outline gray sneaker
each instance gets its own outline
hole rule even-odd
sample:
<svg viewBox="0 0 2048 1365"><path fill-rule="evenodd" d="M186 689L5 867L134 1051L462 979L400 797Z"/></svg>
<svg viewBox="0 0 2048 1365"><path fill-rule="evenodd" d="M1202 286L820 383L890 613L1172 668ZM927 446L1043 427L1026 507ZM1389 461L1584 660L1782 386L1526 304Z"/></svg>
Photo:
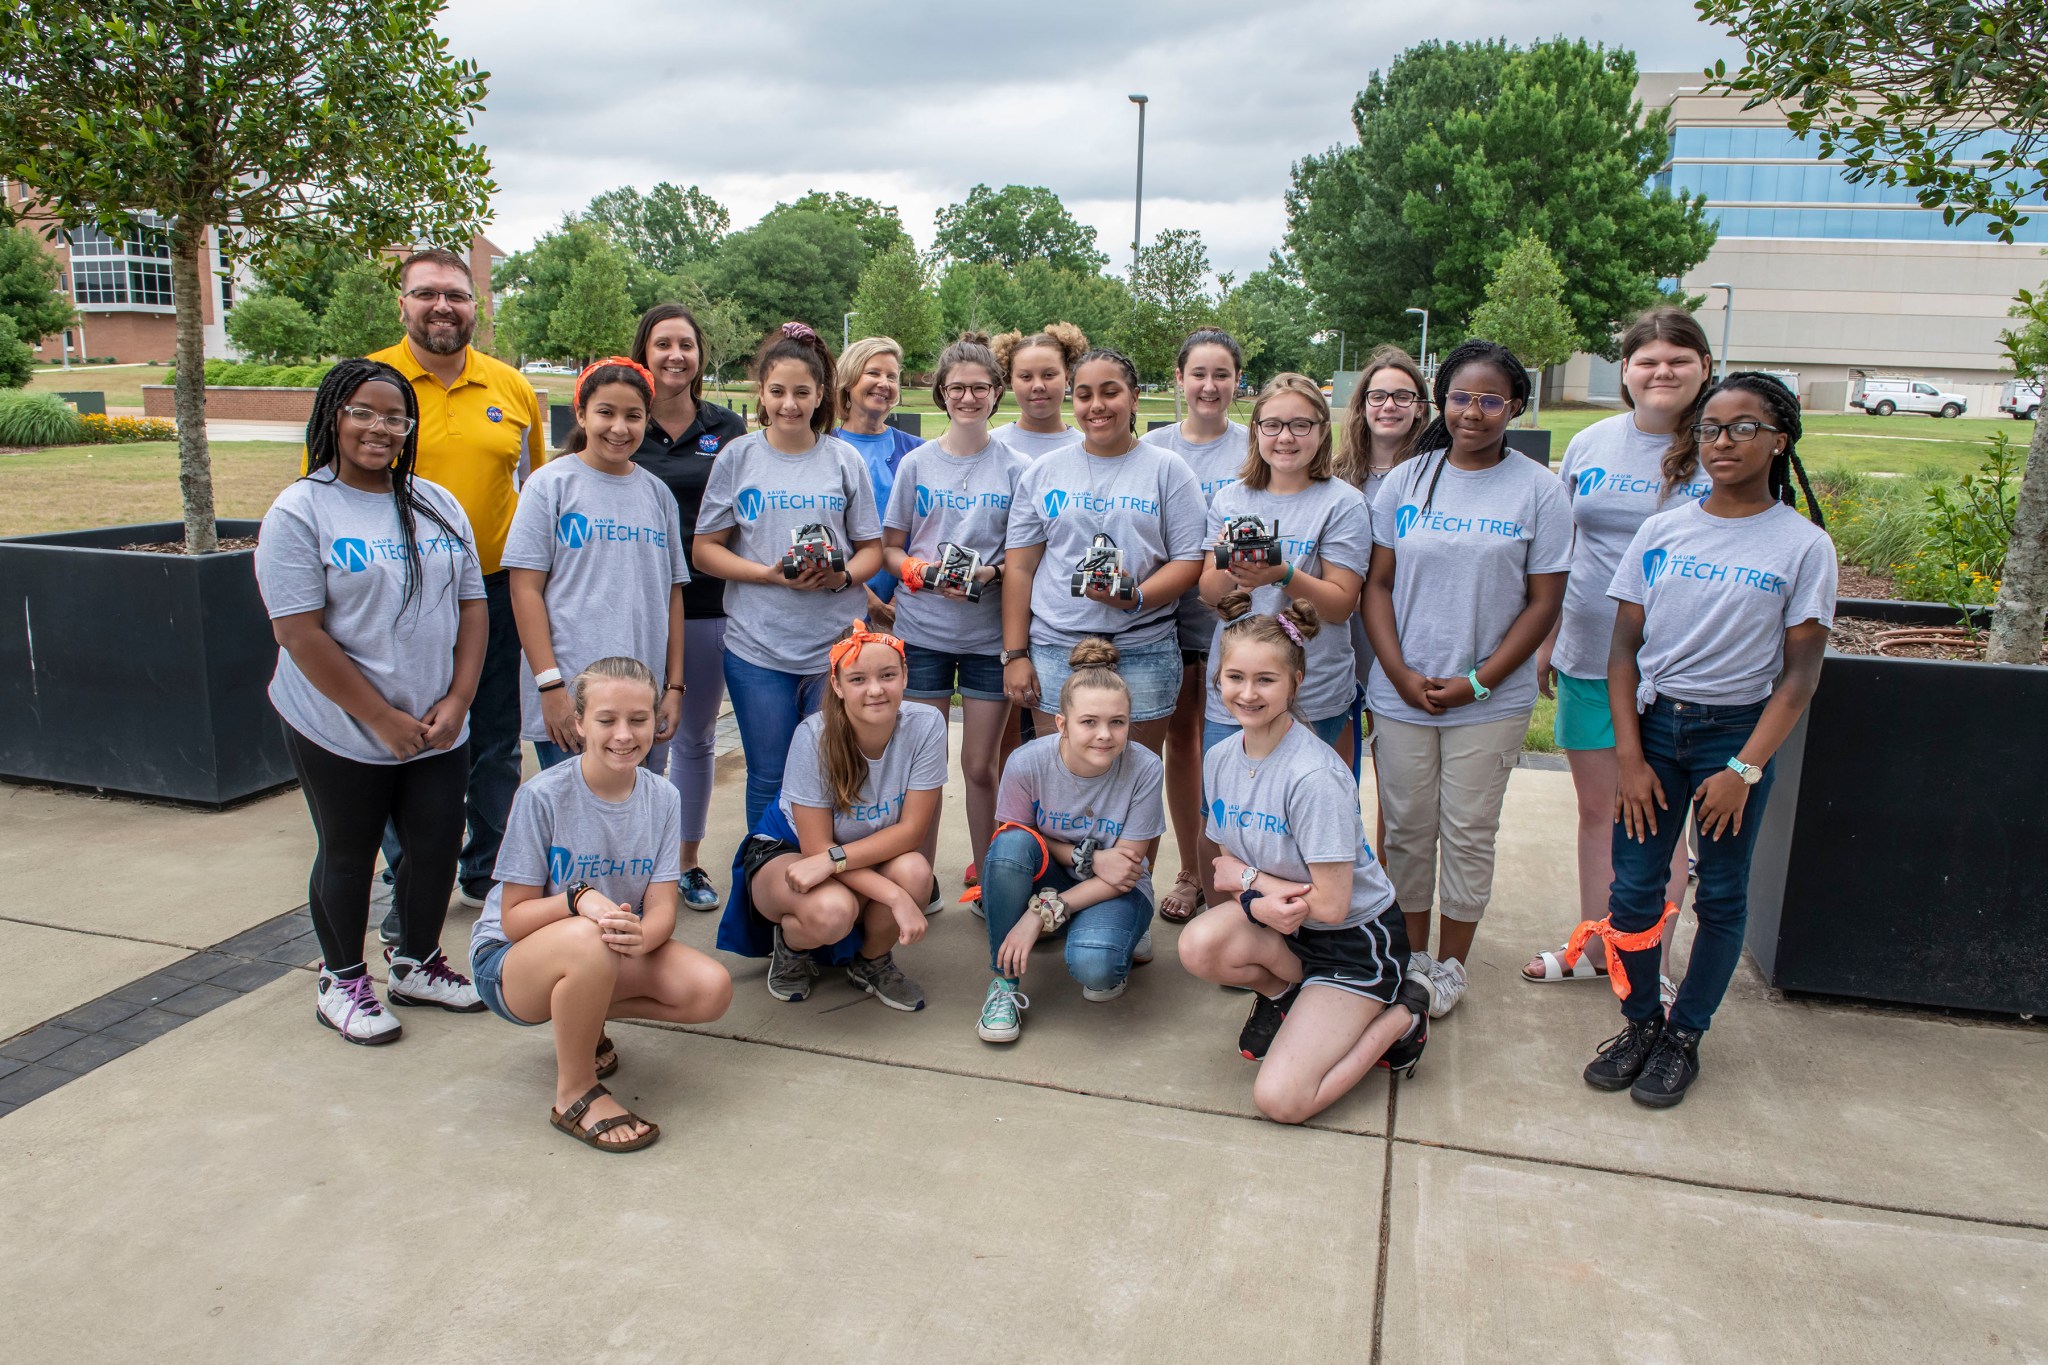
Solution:
<svg viewBox="0 0 2048 1365"><path fill-rule="evenodd" d="M893 961L893 954L885 952L880 958L870 960L857 955L847 966L846 975L851 983L876 997L889 1007L908 1012L924 1009L925 1001L921 988L903 974Z"/></svg>
<svg viewBox="0 0 2048 1365"><path fill-rule="evenodd" d="M818 969L810 953L788 948L778 924L773 932L773 946L767 980L767 989L778 1001L795 1002L806 999Z"/></svg>

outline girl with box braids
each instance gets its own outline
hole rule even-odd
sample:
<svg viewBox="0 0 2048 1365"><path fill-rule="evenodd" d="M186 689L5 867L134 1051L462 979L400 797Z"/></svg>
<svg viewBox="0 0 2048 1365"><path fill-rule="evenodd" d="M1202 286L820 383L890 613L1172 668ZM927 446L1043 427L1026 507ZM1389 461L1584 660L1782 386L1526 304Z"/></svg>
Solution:
<svg viewBox="0 0 2048 1365"><path fill-rule="evenodd" d="M1432 389L1435 416L1419 435L1414 448L1427 456L1434 451L1436 455L1422 509L1427 514L1448 457L1451 443L1447 402L1459 371L1470 365L1487 365L1498 371L1505 379L1517 413L1525 409L1532 392L1527 371L1503 344L1474 338L1459 345L1440 364ZM1419 484L1422 475L1420 467L1411 478L1411 488ZM1504 435L1498 456L1504 457L1507 452Z"/></svg>
<svg viewBox="0 0 2048 1365"><path fill-rule="evenodd" d="M1692 428L1698 423L1709 399L1718 393L1736 389L1756 395L1768 408L1787 443L1771 463L1767 485L1772 498L1796 509L1799 505L1793 486L1794 478L1805 498L1808 518L1818 527L1825 529L1824 516L1795 448L1803 431L1798 398L1777 378L1760 372L1742 371L1729 374L1719 382L1702 390L1689 422L1680 429L1663 466L1667 484L1686 480L1698 467L1698 443Z"/></svg>

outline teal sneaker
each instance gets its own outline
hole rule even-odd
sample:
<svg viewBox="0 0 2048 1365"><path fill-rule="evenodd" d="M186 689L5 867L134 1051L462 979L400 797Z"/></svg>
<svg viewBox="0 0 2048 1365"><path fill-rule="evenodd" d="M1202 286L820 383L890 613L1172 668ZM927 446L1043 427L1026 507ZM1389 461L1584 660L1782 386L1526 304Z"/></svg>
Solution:
<svg viewBox="0 0 2048 1365"><path fill-rule="evenodd" d="M1021 1031L1020 1011L1029 1007L1029 999L1017 990L1017 982L997 976L990 983L978 1025L978 1035L986 1042L1009 1042L1017 1039Z"/></svg>

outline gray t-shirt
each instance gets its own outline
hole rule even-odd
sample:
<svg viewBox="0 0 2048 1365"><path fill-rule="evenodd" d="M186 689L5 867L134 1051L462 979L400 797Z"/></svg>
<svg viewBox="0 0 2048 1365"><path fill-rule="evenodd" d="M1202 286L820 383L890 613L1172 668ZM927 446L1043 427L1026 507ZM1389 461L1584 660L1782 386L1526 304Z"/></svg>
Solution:
<svg viewBox="0 0 2048 1365"><path fill-rule="evenodd" d="M1219 491L1238 482L1250 450L1249 428L1234 421L1227 421L1225 434L1214 440L1198 443L1188 440L1179 422L1151 430L1140 439L1172 451L1184 461L1196 475L1206 504L1213 508ZM1213 611L1201 602L1198 588L1191 588L1181 601L1176 620L1181 649L1191 651L1209 650L1215 621Z"/></svg>
<svg viewBox="0 0 2048 1365"><path fill-rule="evenodd" d="M1665 492L1660 464L1673 438L1641 432L1631 412L1624 412L1589 425L1571 440L1558 471L1571 504L1574 537L1569 577L1552 664L1560 672L1580 679L1605 679L1616 607L1606 591L1625 548L1647 517L1707 495L1712 485L1704 473L1696 471L1691 480Z"/></svg>
<svg viewBox="0 0 2048 1365"><path fill-rule="evenodd" d="M1203 758L1204 791L1209 800L1204 833L1229 853L1265 873L1298 882L1312 882L1311 864L1349 863L1352 868L1350 909L1340 925L1304 920L1303 930L1349 929L1375 920L1394 900L1395 892L1367 840L1359 805L1357 781L1333 749L1296 721L1268 756L1254 764L1246 756L1242 732L1211 748Z"/></svg>
<svg viewBox="0 0 2048 1365"><path fill-rule="evenodd" d="M1205 506L1196 476L1177 455L1141 441L1121 457L1096 457L1078 443L1051 453L1031 465L1020 480L1008 528L1008 548L1043 545L1045 549L1033 579L1031 643L1068 649L1089 636L1109 636L1129 645L1144 645L1173 637L1177 602L1150 602L1136 614L1088 598L1071 596L1071 577L1097 532L1106 532L1123 552L1125 568L1139 586L1168 561L1198 561L1204 553Z"/></svg>
<svg viewBox="0 0 2048 1365"><path fill-rule="evenodd" d="M1355 612L1349 620L1349 629L1354 656L1355 679L1360 689L1368 687L1374 655L1370 641L1365 631L1362 612ZM1369 516L1377 491L1391 474L1367 473L1362 488L1362 495L1366 504Z"/></svg>
<svg viewBox="0 0 2048 1365"><path fill-rule="evenodd" d="M911 557L937 563L942 542L977 550L985 564L1001 564L1013 493L1030 460L993 437L977 454L962 458L949 455L935 440L906 453L899 467L883 519L884 528L906 531L906 550ZM899 591L894 600L897 634L909 644L953 654L997 654L1002 648L1001 591L999 586L985 588L980 603L955 600L935 591Z"/></svg>
<svg viewBox="0 0 2048 1365"><path fill-rule="evenodd" d="M1623 553L1609 590L1610 598L1641 604L1645 610L1644 644L1638 654L1640 710L1656 695L1708 705L1745 705L1767 698L1782 667L1785 630L1809 620L1832 627L1839 567L1831 538L1792 508L1781 504L1749 517L1725 518L1711 515L1695 501L1647 519Z"/></svg>
<svg viewBox="0 0 2048 1365"><path fill-rule="evenodd" d="M1364 576L1369 564L1372 543L1370 516L1362 495L1342 479L1330 478L1312 482L1299 493L1283 495L1237 483L1219 491L1211 507L1207 539L1213 544L1227 519L1236 516L1257 516L1276 529L1283 553L1297 571L1320 577L1331 564ZM1306 645L1306 670L1295 705L1312 722L1349 713L1356 685L1348 620L1329 622ZM1218 724L1235 725L1215 684L1224 624L1214 609L1204 607L1211 628L1205 716ZM1252 612L1270 614L1285 605L1290 593L1278 583L1252 590Z"/></svg>
<svg viewBox="0 0 2048 1365"><path fill-rule="evenodd" d="M1005 765L998 792L996 820L1033 827L1046 837L1074 845L1093 835L1104 848L1124 839L1139 842L1162 836L1166 828L1163 800L1163 766L1159 757L1141 745L1130 742L1107 771L1093 779L1077 776L1059 755L1060 736L1048 734L1018 748ZM1153 900L1150 866L1142 872L1137 887L1149 905Z"/></svg>
<svg viewBox="0 0 2048 1365"><path fill-rule="evenodd" d="M992 435L1006 443L1029 461L1034 461L1054 451L1070 446L1079 446L1084 439L1079 430L1071 426L1065 426L1058 432L1044 433L1027 430L1013 421L992 430Z"/></svg>
<svg viewBox="0 0 2048 1365"><path fill-rule="evenodd" d="M1527 603L1527 577L1567 571L1570 557L1570 510L1562 486L1546 467L1512 453L1482 472L1457 469L1440 451L1415 457L1389 476L1375 497L1372 512L1374 542L1396 552L1392 598L1396 628L1406 666L1430 677L1462 677L1491 656ZM1368 703L1373 714L1415 724L1457 726L1485 723L1532 709L1538 689L1533 656L1492 689L1489 697L1434 717L1402 700L1377 659L1371 675Z"/></svg>
<svg viewBox="0 0 2048 1365"><path fill-rule="evenodd" d="M907 700L900 704L896 728L880 758L868 760L868 774L857 801L846 811L833 811L833 839L843 846L892 826L902 818L908 792L943 788L948 776L948 736L946 716L933 706ZM812 714L798 726L789 749L778 805L794 829L794 805L832 811L835 805L832 785L825 770L821 750L824 719L822 712Z"/></svg>
<svg viewBox="0 0 2048 1365"><path fill-rule="evenodd" d="M419 579L415 597L402 608L406 577L402 530L391 494L357 491L324 470L292 482L278 495L262 522L254 560L259 588L271 620L321 609L325 629L381 696L395 707L419 718L447 692L452 681L460 602L485 597L470 524L454 497L437 484L415 478L413 487L460 535L452 538L416 512L414 529ZM286 724L329 751L360 762L389 765L398 761L374 734L313 685L282 647L268 694ZM432 757L446 751L427 748L414 757ZM469 734L466 717L457 744Z"/></svg>
<svg viewBox="0 0 2048 1365"><path fill-rule="evenodd" d="M669 628L669 602L673 586L690 581L676 499L662 479L635 465L624 475L605 474L571 454L540 467L524 483L503 552L504 567L547 572L544 595L555 662L565 681L597 659L621 655L639 660L655 674L658 689L665 687ZM521 653L521 738L532 741L548 739L530 661Z"/></svg>
<svg viewBox="0 0 2048 1365"><path fill-rule="evenodd" d="M543 896L560 894L577 881L585 882L608 899L641 910L650 885L680 882L681 797L674 784L644 768L635 770L635 788L623 802L598 798L584 779L581 760L573 758L540 773L517 789L494 871L495 881L472 932L472 955L485 943L510 941L502 926L503 883L539 887Z"/></svg>
<svg viewBox="0 0 2048 1365"><path fill-rule="evenodd" d="M880 525L870 474L859 452L842 440L824 435L803 455L779 453L758 430L733 442L716 461L706 487L695 533L713 535L738 527L728 544L739 556L757 563L777 564L790 547L792 533L807 523L821 523L849 561L856 542L880 539ZM799 592L779 585L732 582L726 584L727 650L758 667L807 676L826 672L830 645L854 618L865 615L866 598L855 587L846 591Z"/></svg>

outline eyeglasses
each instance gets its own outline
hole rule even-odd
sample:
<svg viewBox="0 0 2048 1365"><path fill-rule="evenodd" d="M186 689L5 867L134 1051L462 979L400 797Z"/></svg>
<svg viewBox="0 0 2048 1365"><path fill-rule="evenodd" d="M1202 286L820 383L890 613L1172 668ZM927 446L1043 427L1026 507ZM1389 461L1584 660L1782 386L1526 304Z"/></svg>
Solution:
<svg viewBox="0 0 2048 1365"><path fill-rule="evenodd" d="M1709 422L1697 423L1690 429L1696 441L1701 446L1714 444L1724 433L1734 442L1745 443L1754 440L1760 431L1782 434L1782 428L1758 420L1745 419L1726 424Z"/></svg>
<svg viewBox="0 0 2048 1365"><path fill-rule="evenodd" d="M978 399L986 398L994 392L995 386L990 383L972 383L968 384L948 384L941 391L947 399L956 401L969 396Z"/></svg>
<svg viewBox="0 0 2048 1365"><path fill-rule="evenodd" d="M344 406L339 411L348 417L355 427L365 430L381 429L402 437L408 435L415 429L417 422L414 418L381 414L367 408L355 406Z"/></svg>
<svg viewBox="0 0 2048 1365"><path fill-rule="evenodd" d="M1277 437L1284 429L1298 438L1306 438L1326 424L1323 420L1302 418L1286 420L1268 418L1259 420L1254 424L1260 433L1268 437Z"/></svg>
<svg viewBox="0 0 2048 1365"><path fill-rule="evenodd" d="M1380 389L1373 389L1366 392L1365 399L1369 406L1379 407L1391 404L1398 409L1406 410L1421 399L1421 395L1413 391L1405 390L1392 391Z"/></svg>
<svg viewBox="0 0 2048 1365"><path fill-rule="evenodd" d="M1502 413L1510 401L1502 396L1491 394L1476 394L1465 391L1453 390L1446 395L1446 409L1459 412L1475 404L1485 416L1492 417Z"/></svg>
<svg viewBox="0 0 2048 1365"><path fill-rule="evenodd" d="M417 302L431 305L438 301L444 300L452 307L465 307L473 304L476 300L473 294L460 290L442 290L426 288L417 288L406 291L406 296Z"/></svg>

